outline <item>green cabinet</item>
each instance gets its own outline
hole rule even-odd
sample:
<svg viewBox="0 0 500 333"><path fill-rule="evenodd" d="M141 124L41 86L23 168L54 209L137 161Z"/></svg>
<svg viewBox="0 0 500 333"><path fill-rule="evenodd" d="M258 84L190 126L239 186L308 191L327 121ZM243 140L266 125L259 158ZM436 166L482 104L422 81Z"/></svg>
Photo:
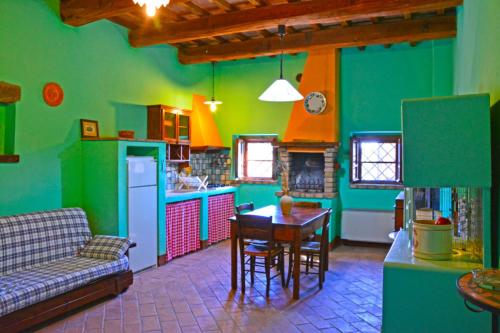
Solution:
<svg viewBox="0 0 500 333"><path fill-rule="evenodd" d="M403 182L406 187L491 187L491 146L489 94L406 100L402 101L403 162Z"/></svg>
<svg viewBox="0 0 500 333"><path fill-rule="evenodd" d="M158 175L157 179L158 193L158 247L159 255L165 254L166 249L165 220L165 170L166 146L164 142L146 142L129 140L104 139L100 140L82 140L82 207L87 213L91 230L95 234L115 235L124 237L128 236L127 155L142 156L153 156L158 162Z"/></svg>

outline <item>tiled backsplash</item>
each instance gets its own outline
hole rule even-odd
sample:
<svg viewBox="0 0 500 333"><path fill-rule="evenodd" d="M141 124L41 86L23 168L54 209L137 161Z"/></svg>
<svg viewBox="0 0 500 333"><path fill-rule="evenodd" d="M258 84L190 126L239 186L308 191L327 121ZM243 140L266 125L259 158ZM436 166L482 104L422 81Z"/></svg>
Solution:
<svg viewBox="0 0 500 333"><path fill-rule="evenodd" d="M177 163L173 163L167 162L166 165L166 190L172 190L176 188L178 181L178 165Z"/></svg>
<svg viewBox="0 0 500 333"><path fill-rule="evenodd" d="M208 182L211 184L230 184L231 166L231 161L229 153L229 150L221 150L221 151L197 153L192 153L191 156L190 165L193 170L193 175L201 178L204 176L208 176Z"/></svg>
<svg viewBox="0 0 500 333"><path fill-rule="evenodd" d="M228 149L223 151L207 152L200 153L192 152L190 158L190 165L192 169L192 176L199 176L202 180L204 176L208 176L208 180L209 184L224 184L229 185L231 182L230 178L231 174L231 161ZM179 181L178 176L178 164L167 162L166 165L166 189L171 190L176 188Z"/></svg>

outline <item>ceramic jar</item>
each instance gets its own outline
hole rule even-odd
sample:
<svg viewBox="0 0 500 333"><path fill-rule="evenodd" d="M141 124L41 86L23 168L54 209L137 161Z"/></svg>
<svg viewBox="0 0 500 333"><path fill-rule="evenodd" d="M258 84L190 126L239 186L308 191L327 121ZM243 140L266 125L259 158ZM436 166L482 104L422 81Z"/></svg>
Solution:
<svg viewBox="0 0 500 333"><path fill-rule="evenodd" d="M433 221L418 220L413 223L413 235L412 239L413 247L413 254L416 258L431 260L451 260L452 254L453 224L443 225L435 225Z"/></svg>
<svg viewBox="0 0 500 333"><path fill-rule="evenodd" d="M293 199L292 197L288 195L288 191L285 191L283 195L280 199L280 205L283 215L290 215L291 213L292 208L293 204Z"/></svg>

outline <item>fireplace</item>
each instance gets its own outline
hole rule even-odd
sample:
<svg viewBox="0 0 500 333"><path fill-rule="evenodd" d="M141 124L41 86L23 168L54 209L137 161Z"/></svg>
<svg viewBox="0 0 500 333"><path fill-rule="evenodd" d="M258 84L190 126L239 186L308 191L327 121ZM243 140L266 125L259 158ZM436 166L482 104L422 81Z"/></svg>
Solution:
<svg viewBox="0 0 500 333"><path fill-rule="evenodd" d="M288 142L281 142L279 149L279 158L284 170L289 172L281 172L282 184L288 184L289 194L294 197L313 198L333 198L337 196L336 172L335 168L338 146L336 143L331 143L319 142L315 143L311 142L306 143Z"/></svg>
<svg viewBox="0 0 500 333"><path fill-rule="evenodd" d="M325 172L324 168L325 163L324 154L320 153L289 153L289 157L291 160L289 174L289 187L291 191L294 191L306 193L320 193L324 192L324 180Z"/></svg>

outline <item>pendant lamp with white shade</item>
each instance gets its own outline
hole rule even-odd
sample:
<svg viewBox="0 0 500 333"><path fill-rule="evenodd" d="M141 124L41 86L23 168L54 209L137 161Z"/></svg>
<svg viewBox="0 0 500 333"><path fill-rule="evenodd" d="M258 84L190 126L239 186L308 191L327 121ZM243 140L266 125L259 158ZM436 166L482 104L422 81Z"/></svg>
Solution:
<svg viewBox="0 0 500 333"><path fill-rule="evenodd" d="M280 37L281 46L280 65L280 77L276 80L260 95L259 100L263 101L276 102L291 102L301 100L303 99L303 96L284 78L283 73L283 40L285 33L285 25L278 25L278 34Z"/></svg>
<svg viewBox="0 0 500 333"><path fill-rule="evenodd" d="M211 100L203 102L205 103L203 104L209 105L210 110L211 112L215 112L217 110L217 106L221 104L222 104L222 102L217 100L215 100L215 62L212 62L212 96Z"/></svg>

